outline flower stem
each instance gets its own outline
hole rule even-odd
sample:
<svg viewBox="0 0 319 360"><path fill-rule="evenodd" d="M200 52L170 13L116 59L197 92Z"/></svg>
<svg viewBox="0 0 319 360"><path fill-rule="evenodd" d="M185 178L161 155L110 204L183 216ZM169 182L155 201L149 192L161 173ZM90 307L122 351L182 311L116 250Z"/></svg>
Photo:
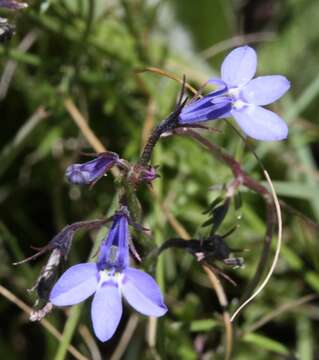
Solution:
<svg viewBox="0 0 319 360"><path fill-rule="evenodd" d="M181 93L180 98L173 112L170 113L168 117L161 121L155 128L152 132L144 148L139 161L140 165L144 166L148 165L154 148L157 142L163 133L174 130L179 127L178 119L181 112L187 101L187 98L183 100L184 88L184 82Z"/></svg>
<svg viewBox="0 0 319 360"><path fill-rule="evenodd" d="M162 121L153 131L148 139L148 140L144 148L139 161L139 164L145 166L149 163L154 148L161 135L166 132L172 129L171 119L170 115L169 117Z"/></svg>

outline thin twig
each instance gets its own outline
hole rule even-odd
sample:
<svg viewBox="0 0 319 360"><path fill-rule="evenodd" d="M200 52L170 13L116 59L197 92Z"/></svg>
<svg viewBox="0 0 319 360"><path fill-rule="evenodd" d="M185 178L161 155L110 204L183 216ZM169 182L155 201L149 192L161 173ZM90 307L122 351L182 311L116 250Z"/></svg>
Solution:
<svg viewBox="0 0 319 360"><path fill-rule="evenodd" d="M80 325L79 328L79 332L87 346L90 351L92 360L102 360L102 356L101 355L97 344L94 338L86 325Z"/></svg>
<svg viewBox="0 0 319 360"><path fill-rule="evenodd" d="M2 175L6 170L18 154L20 149L21 149L28 139L30 135L39 124L50 115L47 111L43 106L39 106L35 111L24 123L19 129L16 133L12 141L4 147L0 154L0 175Z"/></svg>
<svg viewBox="0 0 319 360"><path fill-rule="evenodd" d="M84 117L70 98L69 98L64 101L64 105L67 110L71 116L71 117L78 127L88 142L97 153L108 151L106 148L91 129L88 124ZM112 167L110 170L114 177L119 176L119 171L116 167Z"/></svg>
<svg viewBox="0 0 319 360"><path fill-rule="evenodd" d="M148 330L146 336L146 341L148 345L151 349L155 349L156 342L157 328L157 318L155 317L149 317L148 326Z"/></svg>
<svg viewBox="0 0 319 360"><path fill-rule="evenodd" d="M228 301L226 295L222 286L221 285L219 280L215 274L211 270L207 265L201 265L207 274L210 282L212 285L215 291L223 312L223 318L225 326L226 334L226 347L224 360L229 360L232 352L233 342L233 329L229 313L227 310L228 305Z"/></svg>
<svg viewBox="0 0 319 360"><path fill-rule="evenodd" d="M0 294L8 300L13 303L23 311L29 315L32 313L33 309L30 307L16 296L9 290L3 286L1 284L0 287ZM45 319L42 319L39 323L55 337L58 341L62 341L62 335L50 322ZM71 345L70 344L67 348L67 349L76 359L81 360L88 360L88 358L81 354L76 348Z"/></svg>
<svg viewBox="0 0 319 360"><path fill-rule="evenodd" d="M0 101L4 99L6 96L12 79L16 70L18 64L16 60L11 59L10 58L5 65L2 76L1 75L0 86ZM27 52L32 46L37 39L39 34L37 30L32 30L25 36L19 45L18 44L17 50L23 53Z"/></svg>
<svg viewBox="0 0 319 360"><path fill-rule="evenodd" d="M318 298L318 294L310 294L293 301L284 304L279 307L258 320L246 329L241 333L240 332L239 336L244 336L249 333L254 332L283 313L305 304Z"/></svg>
<svg viewBox="0 0 319 360"><path fill-rule="evenodd" d="M244 303L239 306L239 307L234 313L231 318L232 323L241 310L257 296L260 294L267 284L271 277L277 264L279 257L281 248L282 240L282 222L281 211L277 195L274 188L271 180L267 171L265 169L264 174L270 186L275 206L277 216L278 228L278 236L276 249L273 261L270 268L269 272L260 286Z"/></svg>
<svg viewBox="0 0 319 360"><path fill-rule="evenodd" d="M110 360L120 360L122 356L126 350L129 343L135 331L139 321L139 319L138 315L134 314L132 314L129 319L120 341L119 342L115 350L110 358Z"/></svg>
<svg viewBox="0 0 319 360"><path fill-rule="evenodd" d="M64 105L67 110L76 124L78 126L82 133L85 137L90 145L98 152L103 152L107 151L103 144L100 141L88 125L85 119L76 106L73 101L69 98L64 101Z"/></svg>
<svg viewBox="0 0 319 360"><path fill-rule="evenodd" d="M147 72L152 72L171 79L174 80L182 85L185 83L185 87L193 93L194 95L197 94L197 90L189 84L186 82L184 82L183 78L180 78L178 77L174 74L156 67L148 67L141 69L137 70L137 73Z"/></svg>

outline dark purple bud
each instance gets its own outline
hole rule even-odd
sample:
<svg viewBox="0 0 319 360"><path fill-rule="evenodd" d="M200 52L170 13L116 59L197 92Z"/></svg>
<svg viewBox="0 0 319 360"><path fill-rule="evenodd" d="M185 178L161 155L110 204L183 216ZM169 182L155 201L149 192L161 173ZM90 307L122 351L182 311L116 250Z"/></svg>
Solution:
<svg viewBox="0 0 319 360"><path fill-rule="evenodd" d="M26 3L20 2L13 0L0 0L0 8L5 8L15 10L23 9L28 7L28 4Z"/></svg>
<svg viewBox="0 0 319 360"><path fill-rule="evenodd" d="M81 221L68 225L65 227L52 239L48 245L49 249L59 249L66 261L66 259L70 250L75 232L81 229L88 230L99 228L109 221L111 219L96 219L98 220L93 220Z"/></svg>
<svg viewBox="0 0 319 360"><path fill-rule="evenodd" d="M75 184L89 184L94 183L106 173L113 166L119 161L119 156L115 153L110 152L102 153L92 160L82 164L73 164L69 166L66 170L65 175L70 183Z"/></svg>
<svg viewBox="0 0 319 360"><path fill-rule="evenodd" d="M104 225L110 219L100 219L96 220L92 220L77 222L67 226L60 232L44 247L36 254L16 264L20 264L36 258L48 251L52 251L47 262L42 269L34 286L28 291L35 291L38 296L34 305L34 310L30 316L30 321L36 321L40 320L48 314L52 310L52 305L49 301L49 296L53 286L54 285L64 266L67 259L68 254L70 250L75 232L81 229L85 229L88 230L98 228Z"/></svg>
<svg viewBox="0 0 319 360"><path fill-rule="evenodd" d="M154 180L160 176L156 173L156 167L150 166L152 165L146 165L146 166L139 164L133 165L129 173L129 179L132 184L136 187L141 183L144 182L150 183Z"/></svg>
<svg viewBox="0 0 319 360"><path fill-rule="evenodd" d="M141 172L140 178L142 181L151 182L160 176L156 173L156 168L152 166L149 166L142 169Z"/></svg>
<svg viewBox="0 0 319 360"><path fill-rule="evenodd" d="M58 234L54 236L48 244L41 248L37 248L38 252L31 256L25 259L18 262L13 263L13 265L19 265L28 262L37 258L48 251L52 251L56 249L59 250L60 255L66 260L72 244L72 242L75 232L81 229L89 230L98 228L102 226L111 219L107 218L106 219L102 219L82 221L74 223L70 225L65 226Z"/></svg>

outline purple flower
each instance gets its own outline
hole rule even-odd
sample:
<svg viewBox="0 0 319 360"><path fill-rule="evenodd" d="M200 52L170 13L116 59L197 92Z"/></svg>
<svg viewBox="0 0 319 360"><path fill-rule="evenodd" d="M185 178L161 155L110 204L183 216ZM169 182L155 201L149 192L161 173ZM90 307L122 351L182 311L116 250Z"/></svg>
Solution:
<svg viewBox="0 0 319 360"><path fill-rule="evenodd" d="M221 69L221 79L210 79L208 83L213 83L219 85L220 89L210 93L202 98L184 107L179 118L179 124L191 124L204 121L233 116L243 131L249 136L255 139L269 141L286 139L288 132L288 128L286 123L275 113L262 107L275 101L285 94L290 89L290 82L282 75L262 76L253 79L256 72L257 62L257 56L255 50L248 46L244 46L235 49L228 54L223 63Z"/></svg>
<svg viewBox="0 0 319 360"><path fill-rule="evenodd" d="M68 167L65 172L65 175L70 183L75 184L89 184L94 183L98 180L114 165L118 162L119 158L117 154L112 152L106 152L102 153L92 160L82 164L73 164Z"/></svg>
<svg viewBox="0 0 319 360"><path fill-rule="evenodd" d="M127 209L123 208L122 210L118 211L114 217L110 231L101 246L99 257L97 263L84 263L73 266L64 273L53 288L50 297L50 301L56 306L67 306L79 303L94 294L91 310L91 314L94 331L99 340L106 341L112 337L116 330L120 321L122 314L122 294L127 302L139 312L148 316L162 316L167 312L167 308L164 304L160 289L153 278L145 272L129 267L129 250L128 243L130 239L128 227L128 220Z"/></svg>

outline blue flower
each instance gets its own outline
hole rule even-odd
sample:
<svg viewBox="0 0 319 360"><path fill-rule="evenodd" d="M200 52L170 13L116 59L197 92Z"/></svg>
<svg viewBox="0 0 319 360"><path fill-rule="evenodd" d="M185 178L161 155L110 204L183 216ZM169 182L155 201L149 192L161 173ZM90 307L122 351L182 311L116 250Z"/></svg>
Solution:
<svg viewBox="0 0 319 360"><path fill-rule="evenodd" d="M130 237L128 227L128 220L127 209L123 208L114 216L112 225L108 234L101 246L99 257L97 263L84 263L73 266L66 271L57 282L51 291L50 300L54 306L67 306L79 303L94 294L91 310L91 315L94 331L99 340L106 341L110 339L116 331L122 315L122 295L136 311L148 316L163 316L167 311L160 289L154 279L146 273L129 266L129 243Z"/></svg>
<svg viewBox="0 0 319 360"><path fill-rule="evenodd" d="M275 101L285 94L290 89L290 82L282 75L262 76L253 79L256 72L257 62L257 56L255 50L248 46L244 46L235 49L228 54L223 63L221 69L221 79L211 79L207 82L219 85L219 89L210 93L202 98L184 107L180 115L179 120L179 124L193 124L198 122L205 121L232 116L244 132L246 134L254 139L270 141L275 140L282 140L286 138L288 134L288 128L286 123L275 113L262 107Z"/></svg>
<svg viewBox="0 0 319 360"><path fill-rule="evenodd" d="M73 184L89 184L94 183L98 180L113 166L120 160L117 154L112 152L106 152L100 154L94 159L90 161L86 162L82 164L73 164L68 167L65 172L65 175L69 182Z"/></svg>

